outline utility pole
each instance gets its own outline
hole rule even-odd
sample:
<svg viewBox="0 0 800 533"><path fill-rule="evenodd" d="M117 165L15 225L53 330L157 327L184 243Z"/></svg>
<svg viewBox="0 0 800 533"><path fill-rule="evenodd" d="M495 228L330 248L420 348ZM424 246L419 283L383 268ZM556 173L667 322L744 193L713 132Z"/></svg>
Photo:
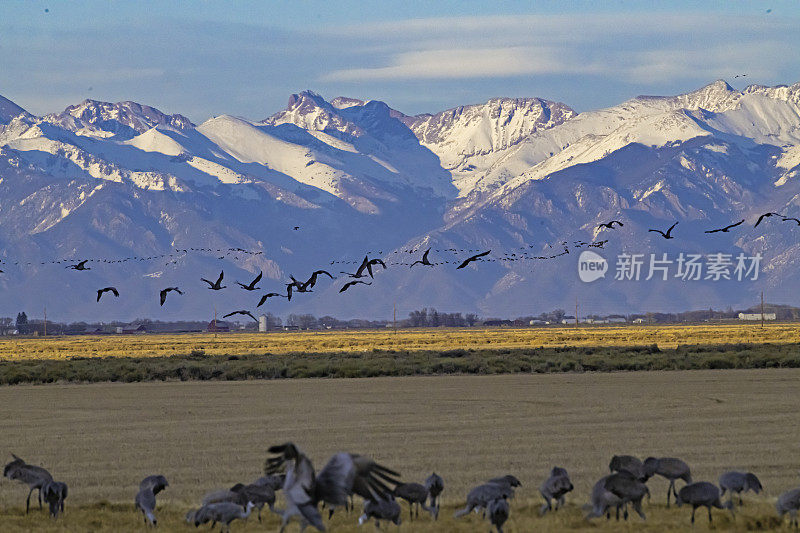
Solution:
<svg viewBox="0 0 800 533"><path fill-rule="evenodd" d="M575 323L577 328L579 324L578 311L579 308L578 303L578 299L576 296L575 311Z"/></svg>
<svg viewBox="0 0 800 533"><path fill-rule="evenodd" d="M761 291L761 328L763 329L765 326L764 321L765 323L764 308L764 300L763 291Z"/></svg>

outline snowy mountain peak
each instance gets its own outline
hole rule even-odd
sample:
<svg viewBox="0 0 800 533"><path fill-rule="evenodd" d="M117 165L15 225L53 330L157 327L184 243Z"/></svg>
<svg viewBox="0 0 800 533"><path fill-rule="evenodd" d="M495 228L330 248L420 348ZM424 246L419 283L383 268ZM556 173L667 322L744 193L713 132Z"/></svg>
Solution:
<svg viewBox="0 0 800 533"><path fill-rule="evenodd" d="M27 111L10 100L0 95L0 125L6 125L14 118L23 114L28 115Z"/></svg>
<svg viewBox="0 0 800 533"><path fill-rule="evenodd" d="M75 123L69 119L76 119L81 124L90 126L106 132L126 138L131 138L159 125L165 125L180 130L187 130L193 128L194 124L187 118L179 114L168 115L155 108L130 101L111 103L88 99L78 104L67 107L62 113L45 117L48 121L62 125L72 129Z"/></svg>
<svg viewBox="0 0 800 533"><path fill-rule="evenodd" d="M338 109L342 109L350 107L364 105L365 102L363 100L342 96L340 96L335 98L330 102L333 107Z"/></svg>

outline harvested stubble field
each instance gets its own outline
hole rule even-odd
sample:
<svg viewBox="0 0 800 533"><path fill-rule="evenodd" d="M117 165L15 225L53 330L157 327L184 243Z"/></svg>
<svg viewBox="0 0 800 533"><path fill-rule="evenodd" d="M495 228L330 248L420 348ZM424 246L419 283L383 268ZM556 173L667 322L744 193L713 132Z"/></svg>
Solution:
<svg viewBox="0 0 800 533"><path fill-rule="evenodd" d="M75 382L118 382L269 379L320 377L337 378L426 375L538 373L635 370L676 370L740 368L800 368L800 329L795 325L727 326L561 328L539 329L442 329L399 332L369 332L281 333L238 335L173 335L109 336L0 340L0 384Z"/></svg>
<svg viewBox="0 0 800 533"><path fill-rule="evenodd" d="M382 351L438 351L455 349L513 349L537 347L582 346L600 347L649 345L656 344L661 348L674 348L680 345L732 344L741 343L770 343L777 344L800 343L800 324L770 324L762 329L758 324L730 325L558 327L536 328L441 328L402 330L395 333L391 330L300 332L272 332L268 334L203 334L75 336L46 338L0 338L0 360L39 359L65 359L76 356L89 357L159 357L203 351L205 355L226 355L345 352Z"/></svg>
<svg viewBox="0 0 800 533"><path fill-rule="evenodd" d="M757 472L767 493L749 498L734 523L727 512L714 510L714 529L737 531L779 528L772 504L781 491L800 485L798 466L799 369L747 370L420 377L310 380L62 385L0 387L0 450L13 451L33 463L44 465L71 487L64 518L55 523L39 512L23 516L26 488L4 479L0 483L0 522L4 531L144 531L140 516L133 512L132 498L139 480L146 474L164 473L172 484L159 498L159 530L195 531L182 522L183 513L207 491L259 476L268 445L293 439L320 465L336 450L360 451L400 471L405 480L421 480L434 469L445 477L446 488L440 521L435 524L426 516L409 523L406 512L400 531L489 531L476 515L456 521L451 516L470 486L495 475L513 471L524 482L512 506L507 531L677 531L689 528L689 509L665 509L666 482L658 477L649 482L654 500L644 506L649 519L643 524L637 516L624 525L600 520L584 522L580 505L586 502L593 482L605 473L612 453L680 456L690 463L696 480L715 480L724 469L739 468ZM553 464L568 468L576 488L564 511L539 519L537 487ZM339 513L333 522L333 532L371 531L373 526L355 527L356 514ZM233 523L232 531L277 531L278 519L268 514L264 522ZM705 513L698 512L697 531L707 530Z"/></svg>

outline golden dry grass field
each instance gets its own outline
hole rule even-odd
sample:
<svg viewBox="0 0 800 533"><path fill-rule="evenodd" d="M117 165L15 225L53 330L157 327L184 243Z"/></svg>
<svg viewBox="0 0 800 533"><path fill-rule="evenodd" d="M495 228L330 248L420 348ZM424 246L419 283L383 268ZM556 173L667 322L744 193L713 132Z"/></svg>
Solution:
<svg viewBox="0 0 800 533"><path fill-rule="evenodd" d="M182 522L183 515L206 491L259 477L268 445L293 439L320 467L335 450L363 452L400 471L404 480L422 480L434 469L445 477L446 487L440 520L435 524L426 516L409 523L406 511L400 531L489 531L475 514L457 521L451 515L470 487L490 477L511 472L522 480L506 531L677 531L689 529L689 509L665 509L666 482L658 477L649 482L654 500L645 506L647 522L634 517L626 524L583 521L580 505L586 502L593 482L605 473L612 453L682 457L690 463L695 479L714 481L723 470L734 468L756 471L765 486L765 495L746 497L746 505L733 522L727 512L714 510L714 530L741 531L779 527L772 504L780 492L800 485L800 369L742 370L384 378L257 381L18 386L0 387L0 451L9 459L12 451L32 463L44 465L70 488L65 516L54 523L41 512L24 516L25 487L5 479L0 480L0 531L146 531L131 502L139 480L147 474L164 473L172 485L159 496L160 531L196 531ZM568 468L575 486L565 510L541 519L537 515L540 500L536 489L553 464ZM341 514L334 518L332 532L373 531L373 526L355 526L357 514ZM266 513L264 522L233 523L232 531L277 531L278 519ZM708 531L706 515L699 510L696 531Z"/></svg>
<svg viewBox="0 0 800 533"><path fill-rule="evenodd" d="M239 355L257 353L324 352L354 352L372 350L399 350L410 351L490 348L495 349L564 346L623 346L656 344L661 348L673 348L681 344L760 343L800 343L800 324L770 324L762 329L759 324L719 324L714 325L658 326L596 326L532 328L471 328L457 329L447 328L400 330L396 333L390 330L304 332L277 332L266 334L220 334L216 338L211 334L74 336L45 338L0 338L0 360L39 359L63 359L71 357L158 357L202 351L208 355Z"/></svg>

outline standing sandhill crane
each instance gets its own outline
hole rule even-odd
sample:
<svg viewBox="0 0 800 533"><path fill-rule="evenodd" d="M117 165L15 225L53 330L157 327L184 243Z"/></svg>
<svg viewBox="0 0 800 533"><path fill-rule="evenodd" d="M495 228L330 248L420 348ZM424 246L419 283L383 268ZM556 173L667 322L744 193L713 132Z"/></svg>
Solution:
<svg viewBox="0 0 800 533"><path fill-rule="evenodd" d="M646 517L641 507L642 500L646 494L649 498L650 493L646 485L632 474L626 470L609 475L606 479L605 484L605 489L615 495L620 501L617 505L617 513L620 505L624 507L624 520L628 519L627 503L632 503L633 508L642 519L646 521Z"/></svg>
<svg viewBox="0 0 800 533"><path fill-rule="evenodd" d="M16 480L27 485L30 489L29 493L26 500L26 515L29 511L30 497L34 489L38 490L38 498L40 510L42 507L42 489L44 485L54 480L48 471L41 467L28 464L23 460L12 453L13 461L5 465L3 475L10 480Z"/></svg>
<svg viewBox="0 0 800 533"><path fill-rule="evenodd" d="M230 489L218 489L205 494L201 500L202 506L205 506L217 503L234 503L243 507L247 504L246 497L239 492L235 492Z"/></svg>
<svg viewBox="0 0 800 533"><path fill-rule="evenodd" d="M64 501L67 497L68 491L66 483L55 481L50 481L43 486L41 490L43 499L49 504L49 510L50 514L54 519L58 517L59 512L64 513Z"/></svg>
<svg viewBox="0 0 800 533"><path fill-rule="evenodd" d="M657 474L669 480L670 482L667 495L667 507L669 507L671 492L677 499L677 493L675 487L675 480L682 479L688 484L692 484L692 478L690 468L684 461L674 458L657 458L649 457L643 462L645 478L644 481Z"/></svg>
<svg viewBox="0 0 800 533"><path fill-rule="evenodd" d="M798 511L800 508L800 488L796 488L785 492L779 496L776 505L776 509L781 520L782 520L784 514L788 513L790 517L790 526L798 527Z"/></svg>
<svg viewBox="0 0 800 533"><path fill-rule="evenodd" d="M556 501L555 509L563 507L565 495L574 488L570 480L566 469L559 467L553 467L547 480L541 485L539 490L546 503L540 508L540 514L543 515L547 512L553 510L551 503L552 499Z"/></svg>
<svg viewBox="0 0 800 533"><path fill-rule="evenodd" d="M196 527L203 523L212 521L212 528L215 523L219 523L221 527L221 531L230 531L230 525L234 520L239 519L246 520L249 516L254 506L253 502L247 502L245 506L230 502L219 502L205 505L198 510L194 515L194 523Z"/></svg>
<svg viewBox="0 0 800 533"><path fill-rule="evenodd" d="M395 501L393 496L389 495L384 498L371 498L365 500L363 513L359 518L358 522L361 526L371 518L375 519L376 528L380 529L380 520L389 521L399 526L401 523L400 513L401 515L401 506Z"/></svg>
<svg viewBox="0 0 800 533"><path fill-rule="evenodd" d="M431 514L435 518L437 518L438 512L436 507L429 507L425 504L429 495L428 489L424 485L417 483L404 483L397 485L394 491L394 495L398 498L405 500L409 503L410 519L413 520L414 514L414 507L416 503L416 516L418 517L420 507Z"/></svg>
<svg viewBox="0 0 800 533"><path fill-rule="evenodd" d="M641 460L633 456L627 455L614 455L609 464L609 468L610 472L614 472L627 471L634 475L638 479L642 480L646 479L643 464Z"/></svg>
<svg viewBox="0 0 800 533"><path fill-rule="evenodd" d="M606 482L610 476L605 476L598 481L593 487L591 494L590 511L587 515L586 519L594 518L606 515L607 519L610 519L610 509L615 506L617 513L616 519L619 520L619 509L622 504L621 498L609 491L606 487Z"/></svg>
<svg viewBox="0 0 800 533"><path fill-rule="evenodd" d="M721 509L729 509L734 517L735 516L732 502L721 503L720 496L720 491L718 487L708 482L698 482L688 484L681 489L676 496L676 504L680 507L684 503L692 505L691 523L694 524L695 518L695 512L698 507L703 506L707 507L708 511L709 523L713 522L712 521L711 507L715 507Z"/></svg>
<svg viewBox="0 0 800 533"><path fill-rule="evenodd" d="M763 489L761 482L753 473L745 472L730 471L722 474L719 479L719 484L721 488L721 496L724 496L726 491L730 492L729 499L732 503L734 492L739 496L739 506L743 504L741 493L751 490L758 495Z"/></svg>
<svg viewBox="0 0 800 533"><path fill-rule="evenodd" d="M399 474L373 461L365 456L341 452L334 455L317 475L309 458L292 443L269 447L269 452L277 455L267 460L267 474L274 474L286 465L286 476L283 489L288 508L282 513L282 529L295 516L300 517L301 522L310 524L322 532L325 528L317 506L321 502L331 506L343 506L347 504L348 497L355 493L366 499L384 498L392 492L387 483L395 486L400 483L396 478Z"/></svg>
<svg viewBox="0 0 800 533"><path fill-rule="evenodd" d="M501 498L495 499L488 503L487 510L491 524L496 527L498 533L503 533L502 527L509 517L509 506L507 498L505 496Z"/></svg>
<svg viewBox="0 0 800 533"><path fill-rule="evenodd" d="M457 511L454 516L457 518L464 516L474 510L477 511L481 509L485 509L488 503L499 498L507 498L512 495L513 490L510 486L496 483L485 483L474 488L468 493L465 507Z"/></svg>
<svg viewBox="0 0 800 533"><path fill-rule="evenodd" d="M135 509L141 511L145 523L156 527L157 525L157 519L154 514L156 506L156 498L152 488L145 488L139 490L135 497Z"/></svg>
<svg viewBox="0 0 800 533"><path fill-rule="evenodd" d="M237 482L229 491L240 494L243 500L248 501L253 503L258 512L258 519L261 523L261 512L265 504L267 505L272 512L276 512L274 506L276 498L274 489L266 485L252 484L246 485Z"/></svg>
<svg viewBox="0 0 800 533"><path fill-rule="evenodd" d="M436 518L438 518L439 502L439 497L444 488L444 482L443 478L434 472L425 481L425 485L428 490L430 497L430 506L437 508L437 514Z"/></svg>

